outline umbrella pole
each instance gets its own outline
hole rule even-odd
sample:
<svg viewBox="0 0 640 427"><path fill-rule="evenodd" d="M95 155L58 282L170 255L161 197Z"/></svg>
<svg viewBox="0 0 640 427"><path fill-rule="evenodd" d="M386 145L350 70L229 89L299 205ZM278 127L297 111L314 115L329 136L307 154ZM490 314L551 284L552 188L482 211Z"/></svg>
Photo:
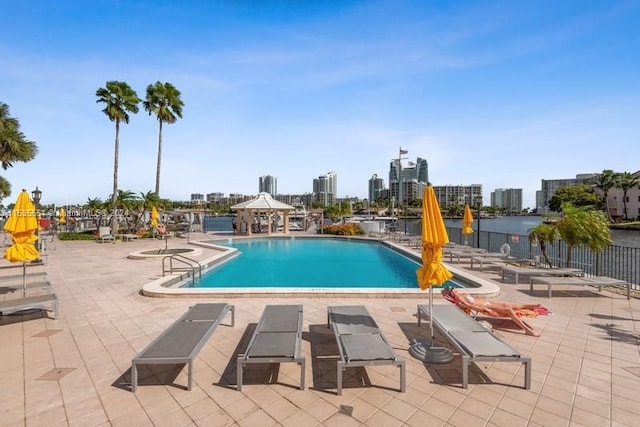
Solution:
<svg viewBox="0 0 640 427"><path fill-rule="evenodd" d="M454 360L453 352L449 349L445 347L434 347L435 337L433 325L433 286L430 286L429 291L429 306L430 340L412 340L409 352L413 357L428 364L446 364Z"/></svg>
<svg viewBox="0 0 640 427"><path fill-rule="evenodd" d="M23 261L23 298L27 297L26 296L26 263L27 262Z"/></svg>
<svg viewBox="0 0 640 427"><path fill-rule="evenodd" d="M434 331L433 322L433 286L430 286L429 291L429 303L430 323L429 321L430 327L430 336L431 340L430 347L434 348L435 335Z"/></svg>

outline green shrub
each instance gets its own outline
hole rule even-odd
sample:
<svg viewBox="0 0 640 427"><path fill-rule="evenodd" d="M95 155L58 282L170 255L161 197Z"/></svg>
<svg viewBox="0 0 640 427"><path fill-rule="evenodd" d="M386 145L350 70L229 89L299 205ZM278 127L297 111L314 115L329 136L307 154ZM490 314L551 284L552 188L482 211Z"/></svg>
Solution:
<svg viewBox="0 0 640 427"><path fill-rule="evenodd" d="M95 240L95 234L92 232L77 233L75 232L62 232L57 234L58 239L63 241L78 240Z"/></svg>

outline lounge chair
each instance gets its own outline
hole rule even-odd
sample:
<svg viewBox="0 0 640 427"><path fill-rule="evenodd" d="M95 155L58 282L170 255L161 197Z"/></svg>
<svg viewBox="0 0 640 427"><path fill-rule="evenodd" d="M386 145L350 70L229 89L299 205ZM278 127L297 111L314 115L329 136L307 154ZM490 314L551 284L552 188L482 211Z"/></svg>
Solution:
<svg viewBox="0 0 640 427"><path fill-rule="evenodd" d="M302 305L267 305L264 310L244 354L239 354L237 360L237 390L241 391L243 383L243 372L246 365L258 363L274 363L291 362L299 364L301 371L300 378L300 389L304 391L305 375L305 358L301 350L301 345L303 321L303 310Z"/></svg>
<svg viewBox="0 0 640 427"><path fill-rule="evenodd" d="M531 358L523 356L508 344L489 331L481 324L454 305L448 304L444 305L440 304L433 305L433 313L430 312L428 304L419 304L418 309L418 325L420 325L423 317L429 318L433 323L434 329L438 330L460 353L462 361L462 388L468 388L468 373L469 365L473 362L510 362L521 363L525 365L525 372L524 389L531 389Z"/></svg>
<svg viewBox="0 0 640 427"><path fill-rule="evenodd" d="M131 376L131 390L135 393L138 383L138 365L151 364L188 364L188 382L187 389L192 390L193 362L198 353L227 314L231 312L231 326L234 326L235 320L234 306L226 303L202 303L193 306L146 347L132 359Z"/></svg>
<svg viewBox="0 0 640 427"><path fill-rule="evenodd" d="M503 283L507 274L514 275L516 286L519 282L519 275L538 276L556 276L560 277L565 276L576 276L584 274L583 270L575 268L537 268L523 267L512 265L501 265L501 276Z"/></svg>
<svg viewBox="0 0 640 427"><path fill-rule="evenodd" d="M491 267L500 268L504 265L508 263L512 265L518 264L518 266L528 265L532 265L535 260L526 259L522 259L507 257L486 256L486 254L482 254L471 257L470 266L471 269L474 269L474 264L479 264L480 271L482 271L487 267Z"/></svg>
<svg viewBox="0 0 640 427"><path fill-rule="evenodd" d="M99 228L98 234L96 237L96 241L103 243L106 241L115 241L115 236L112 235L109 227L102 226L100 227Z"/></svg>
<svg viewBox="0 0 640 427"><path fill-rule="evenodd" d="M373 365L394 365L400 369L400 392L406 392L406 384L405 361L397 356L395 352L378 327L375 321L363 305L356 306L330 306L327 311L328 323L333 329L340 354L340 359L337 363L337 394L342 395L342 385L343 371L350 367L361 367Z"/></svg>
<svg viewBox="0 0 640 427"><path fill-rule="evenodd" d="M52 291L51 283L47 280L41 280L39 281L29 281L24 284L20 283L4 284L5 283L0 284L0 294L14 293L23 291L40 290L44 291L46 293L51 293Z"/></svg>
<svg viewBox="0 0 640 427"><path fill-rule="evenodd" d="M20 281L21 284L23 279L25 279L28 281L34 279L40 281L45 279L48 273L44 271L39 272L32 272L24 274L20 274L4 275L0 276L0 282L5 283L11 281Z"/></svg>
<svg viewBox="0 0 640 427"><path fill-rule="evenodd" d="M52 310L54 314L54 319L58 319L58 299L56 293L48 293L42 295L32 296L16 299L9 299L0 301L0 311L1 315L6 315L7 312L11 313L22 310L36 308L40 308L45 310L42 306L43 304L52 303Z"/></svg>
<svg viewBox="0 0 640 427"><path fill-rule="evenodd" d="M548 297L551 298L552 294L552 286L557 285L579 285L583 286L585 285L598 286L598 290L602 291L602 285L619 286L626 286L627 290L627 299L630 299L631 284L625 281L604 276L582 277L560 277L538 276L530 277L530 293L533 293L533 284L537 283L542 284L546 284L548 287Z"/></svg>

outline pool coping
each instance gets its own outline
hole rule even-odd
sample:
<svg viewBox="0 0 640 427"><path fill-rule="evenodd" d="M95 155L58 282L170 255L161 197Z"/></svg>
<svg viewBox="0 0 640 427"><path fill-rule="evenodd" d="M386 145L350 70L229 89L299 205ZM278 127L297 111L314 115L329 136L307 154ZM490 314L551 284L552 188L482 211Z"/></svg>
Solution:
<svg viewBox="0 0 640 427"><path fill-rule="evenodd" d="M347 298L423 298L428 294L428 290L423 291L418 286L414 289L399 289L395 290L374 288L207 288L187 288L175 286L191 278L187 271L164 276L143 285L141 292L143 296L165 298L172 297L224 297L233 298L246 297L255 298L260 297ZM445 262L445 266L457 277L479 284L481 286L465 289L474 296L491 297L497 296L500 292L500 287L495 283L472 274L467 271ZM237 249L216 245L212 241L228 239L227 238L208 241L193 241L188 244L213 249L221 252L200 262L203 266L203 273L209 270L215 265L230 259L237 255ZM419 262L420 258L419 254L393 242L381 239L361 236L298 236L294 238L331 238L376 241L391 247L409 257ZM434 296L440 297L440 292L434 292ZM279 236L275 238L290 238ZM264 238L263 235L255 238Z"/></svg>

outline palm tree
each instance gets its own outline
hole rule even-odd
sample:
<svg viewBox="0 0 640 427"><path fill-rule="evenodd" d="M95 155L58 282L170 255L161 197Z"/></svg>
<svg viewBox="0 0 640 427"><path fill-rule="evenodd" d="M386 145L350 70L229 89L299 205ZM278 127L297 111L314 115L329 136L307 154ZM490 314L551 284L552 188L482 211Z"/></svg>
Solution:
<svg viewBox="0 0 640 427"><path fill-rule="evenodd" d="M38 151L37 145L33 142L28 140L20 130L20 126L18 120L9 115L9 107L7 104L0 102L0 162L2 169L6 170L11 167L16 162L28 162L35 158ZM0 199L4 198L11 194L11 184L4 178L0 176Z"/></svg>
<svg viewBox="0 0 640 427"><path fill-rule="evenodd" d="M608 191L615 187L616 181L616 176L613 170L605 169L603 172L595 177L594 186L602 191L605 203L606 215L610 222L612 222L612 220L609 209L608 200Z"/></svg>
<svg viewBox="0 0 640 427"><path fill-rule="evenodd" d="M628 219L627 202L627 198L628 190L632 188L637 187L640 183L640 176L632 174L628 172L624 172L619 174L617 178L617 187L623 190L624 217L626 221Z"/></svg>
<svg viewBox="0 0 640 427"><path fill-rule="evenodd" d="M145 193L141 192L139 200L140 200L140 212L139 219L144 218L144 212L148 210L151 211L152 208L155 207L157 208L162 205L161 200L156 193L152 191L149 191ZM136 226L138 226L138 219L136 222ZM143 222L140 226L144 226Z"/></svg>
<svg viewBox="0 0 640 427"><path fill-rule="evenodd" d="M531 243L540 243L540 249L547 265L553 267L552 263L546 251L547 247L547 243L552 244L559 239L559 234L555 226L550 224L540 223L540 224L530 229L529 230L528 238Z"/></svg>
<svg viewBox="0 0 640 427"><path fill-rule="evenodd" d="M162 83L158 81L153 85L149 85L146 90L146 98L143 104L145 110L157 117L159 124L158 149L155 189L155 193L159 195L161 163L162 147L162 135L163 123L173 124L178 118L182 118L182 108L184 104L180 98L181 92L170 83Z"/></svg>
<svg viewBox="0 0 640 427"><path fill-rule="evenodd" d="M566 266L571 268L572 254L573 247L582 246L588 247L592 252L599 252L612 243L611 234L607 217L604 213L587 206L576 207L569 203L565 203L562 207L563 214L560 220L555 224L555 228L559 231L560 237L565 243L567 247L567 253Z"/></svg>
<svg viewBox="0 0 640 427"><path fill-rule="evenodd" d="M129 123L129 113L137 113L139 109L138 105L141 101L137 94L126 82L114 81L108 81L105 88L100 88L95 92L98 98L97 103L104 103L106 107L102 110L111 121L116 123L115 132L114 167L113 189L111 203L111 207L113 212L112 219L112 234L117 234L117 223L116 206L118 191L118 167L119 145L119 138L120 122Z"/></svg>
<svg viewBox="0 0 640 427"><path fill-rule="evenodd" d="M124 219L127 226L127 230L131 231L130 229L129 216L130 212L135 208L136 203L139 199L133 191L128 191L118 190L116 198L116 211L118 209L122 210Z"/></svg>

